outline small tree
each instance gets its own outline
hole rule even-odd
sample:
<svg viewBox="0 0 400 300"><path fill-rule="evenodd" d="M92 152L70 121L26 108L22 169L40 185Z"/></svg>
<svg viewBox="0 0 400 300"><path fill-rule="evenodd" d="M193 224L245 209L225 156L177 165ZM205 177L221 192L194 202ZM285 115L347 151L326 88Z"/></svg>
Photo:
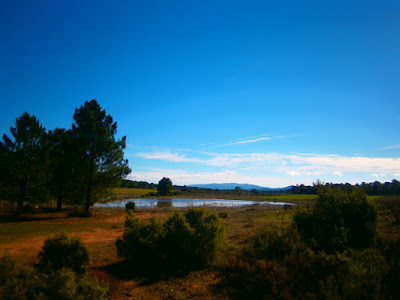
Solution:
<svg viewBox="0 0 400 300"><path fill-rule="evenodd" d="M157 189L159 195L164 196L168 195L171 190L173 186L172 181L168 178L165 177L161 179L158 184Z"/></svg>

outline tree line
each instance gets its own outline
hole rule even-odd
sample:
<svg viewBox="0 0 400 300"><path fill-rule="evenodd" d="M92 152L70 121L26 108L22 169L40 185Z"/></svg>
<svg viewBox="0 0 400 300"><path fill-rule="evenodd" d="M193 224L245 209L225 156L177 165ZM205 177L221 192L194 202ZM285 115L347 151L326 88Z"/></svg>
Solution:
<svg viewBox="0 0 400 300"><path fill-rule="evenodd" d="M343 191L350 192L354 191L356 188L361 187L366 191L368 195L400 195L400 181L393 179L392 182L388 182L382 183L378 181L367 183L363 182L359 184L352 185L348 183L332 184L334 183L327 183L324 185L334 188L338 188ZM312 186L308 185L308 186L303 184L294 186L292 188L290 191L294 194L317 194L320 187L321 183L318 182Z"/></svg>
<svg viewBox="0 0 400 300"><path fill-rule="evenodd" d="M4 134L0 143L0 198L17 203L17 213L21 213L25 202L33 204L47 202L53 200L57 200L57 209L61 210L63 202L75 205L82 205L86 215L94 203L111 195L111 188L119 185L122 178L129 174L131 170L128 165L128 160L124 158L123 150L126 146L126 136L116 140L117 125L96 100L87 101L75 110L73 117L74 121L70 129L58 128L51 130L46 130L36 117L26 112L16 119L15 126L10 128L10 136Z"/></svg>

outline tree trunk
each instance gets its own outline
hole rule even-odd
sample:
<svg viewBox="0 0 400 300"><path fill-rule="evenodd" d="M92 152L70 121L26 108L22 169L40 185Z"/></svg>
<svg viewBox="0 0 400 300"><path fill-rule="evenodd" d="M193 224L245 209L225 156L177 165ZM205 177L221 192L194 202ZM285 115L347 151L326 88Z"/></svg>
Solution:
<svg viewBox="0 0 400 300"><path fill-rule="evenodd" d="M87 184L87 193L85 203L85 213L88 214L89 212L90 207L91 203L91 199L92 179L94 167L94 159L92 158L91 157L90 172Z"/></svg>
<svg viewBox="0 0 400 300"><path fill-rule="evenodd" d="M85 203L85 213L89 213L90 206L91 202L91 182L92 176L90 176L90 179L87 186L87 193Z"/></svg>
<svg viewBox="0 0 400 300"><path fill-rule="evenodd" d="M25 193L26 189L25 188L26 184L22 184L24 185L20 185L21 190L20 191L19 197L17 201L17 209L16 213L19 214L23 213L22 212L23 204L25 199L26 191Z"/></svg>
<svg viewBox="0 0 400 300"><path fill-rule="evenodd" d="M21 197L22 198L18 199L17 204L18 204L16 213L19 214L23 213L22 212L23 205L24 199Z"/></svg>
<svg viewBox="0 0 400 300"><path fill-rule="evenodd" d="M62 209L62 204L63 200L62 197L59 197L57 200L57 211L59 211L59 213Z"/></svg>

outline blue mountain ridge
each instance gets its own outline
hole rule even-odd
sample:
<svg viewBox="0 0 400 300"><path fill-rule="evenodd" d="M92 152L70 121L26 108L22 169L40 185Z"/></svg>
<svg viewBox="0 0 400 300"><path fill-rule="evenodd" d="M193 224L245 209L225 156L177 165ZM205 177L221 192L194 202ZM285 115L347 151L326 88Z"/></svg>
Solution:
<svg viewBox="0 0 400 300"><path fill-rule="evenodd" d="M251 190L270 191L275 191L290 190L293 186L289 186L280 188L274 188L262 187L257 185L249 184L229 183L222 183L220 184L216 183L213 183L209 184L197 184L187 185L190 187L194 187L207 189L224 190L233 190L237 187L238 187L245 190Z"/></svg>

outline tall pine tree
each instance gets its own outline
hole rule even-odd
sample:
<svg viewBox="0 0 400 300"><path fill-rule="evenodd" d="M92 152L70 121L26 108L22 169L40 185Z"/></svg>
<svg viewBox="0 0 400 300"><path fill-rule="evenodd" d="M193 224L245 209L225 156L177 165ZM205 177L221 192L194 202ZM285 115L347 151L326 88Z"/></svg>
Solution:
<svg viewBox="0 0 400 300"><path fill-rule="evenodd" d="M2 183L7 199L18 202L17 212L21 214L23 205L25 201L34 202L42 202L45 198L47 194L48 168L48 148L46 142L46 133L45 129L34 116L30 116L26 111L22 116L16 119L16 126L10 128L11 136L3 135L3 140L0 144L1 160L0 169Z"/></svg>
<svg viewBox="0 0 400 300"><path fill-rule="evenodd" d="M111 189L119 184L121 179L128 175L130 171L128 165L128 161L124 159L123 150L126 146L126 137L116 141L117 124L110 115L107 115L105 110L101 108L96 100L91 100L84 103L80 108L75 110L74 117L75 124L72 124L72 128L71 132L74 145L75 158L73 163L76 180L76 185L75 189L78 194L76 199L82 201L87 214L91 206L97 201L105 196L110 195Z"/></svg>

